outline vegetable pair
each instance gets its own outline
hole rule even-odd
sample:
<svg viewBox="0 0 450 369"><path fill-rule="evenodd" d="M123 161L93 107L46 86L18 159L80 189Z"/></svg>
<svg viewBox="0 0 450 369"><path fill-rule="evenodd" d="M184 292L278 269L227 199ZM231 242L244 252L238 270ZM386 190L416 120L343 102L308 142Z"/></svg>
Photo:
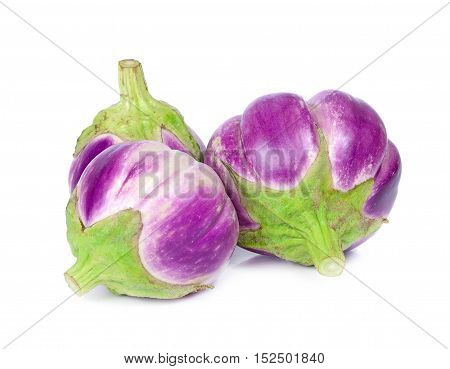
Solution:
<svg viewBox="0 0 450 369"><path fill-rule="evenodd" d="M119 62L120 102L101 112L79 138L69 177L69 184L72 194L67 210L68 239L78 262L65 273L69 285L81 294L98 284L105 284L113 293L160 298L177 298L207 287L230 258L239 234L239 245L255 252L273 255L305 265L313 265L324 275L339 275L344 267L344 251L364 242L385 222L396 196L401 169L400 157L396 148L387 138L383 122L369 105L340 91L324 91L307 102L297 95L284 93L264 96L251 103L242 115L230 119L220 126L211 139L205 154L205 164L201 163L204 146L175 109L151 97L148 93L140 64L132 59Z"/></svg>
<svg viewBox="0 0 450 369"><path fill-rule="evenodd" d="M208 287L214 278L230 257L238 238L238 223L236 213L219 177L211 168L201 162L203 145L184 122L180 114L172 107L151 97L147 90L141 67L137 61L127 60L119 63L121 99L119 103L99 113L91 126L84 130L78 141L69 176L69 184L72 194L66 212L68 240L78 261L65 274L66 280L74 290L81 294L100 284L106 285L113 293L156 298L177 298Z"/></svg>

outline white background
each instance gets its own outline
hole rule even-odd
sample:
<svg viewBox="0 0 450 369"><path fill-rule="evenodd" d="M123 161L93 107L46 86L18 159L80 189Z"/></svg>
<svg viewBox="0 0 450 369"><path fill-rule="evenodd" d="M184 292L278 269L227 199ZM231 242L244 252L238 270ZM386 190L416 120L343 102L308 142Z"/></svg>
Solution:
<svg viewBox="0 0 450 369"><path fill-rule="evenodd" d="M169 353L241 354L250 358L240 367L249 367L255 352L325 352L326 363L317 367L375 368L400 366L444 368L449 362L448 351L373 292L370 287L443 344L450 345L450 221L449 210L450 107L450 5L348 83L343 90L369 102L383 118L390 138L397 144L403 160L403 173L398 198L387 225L372 239L347 257L348 272L337 278L322 277L313 269L237 250L213 290L175 301L161 301L113 296L100 286L81 298L74 296L52 311L71 293L62 275L74 262L65 237L65 206L68 199L67 174L76 138L99 110L116 102L119 96L0 4L0 266L1 280L0 343L3 347L46 314L50 313L0 354L4 369L28 365L60 368L95 367L124 368L123 355ZM119 1L29 1L3 0L11 8L115 89L117 85L117 60L134 57L142 62L151 94L176 106L205 142L218 125L231 116L241 113L248 103L262 94L283 91L295 92L307 98L325 88L337 88L446 3L442 1L213 1L209 0Z"/></svg>

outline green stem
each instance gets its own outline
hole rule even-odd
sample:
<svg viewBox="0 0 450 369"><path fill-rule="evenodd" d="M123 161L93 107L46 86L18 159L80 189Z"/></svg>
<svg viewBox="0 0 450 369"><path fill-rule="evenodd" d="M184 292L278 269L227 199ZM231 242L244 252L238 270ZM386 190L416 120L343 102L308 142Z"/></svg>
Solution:
<svg viewBox="0 0 450 369"><path fill-rule="evenodd" d="M138 61L131 59L127 59L119 61L119 82L121 101L122 103L127 104L139 105L147 102L152 99L152 98L148 91L142 67Z"/></svg>
<svg viewBox="0 0 450 369"><path fill-rule="evenodd" d="M104 266L98 264L95 260L95 258L90 257L87 255L80 255L77 260L77 261L64 275L69 287L79 295L81 296L96 286L101 283L100 276L104 270Z"/></svg>
<svg viewBox="0 0 450 369"><path fill-rule="evenodd" d="M341 274L344 268L345 262L345 257L343 252L341 243L336 233L328 224L326 216L326 210L324 206L321 206L318 211L311 214L310 219L310 240L307 242L310 255L314 265L320 274L327 276L337 276Z"/></svg>

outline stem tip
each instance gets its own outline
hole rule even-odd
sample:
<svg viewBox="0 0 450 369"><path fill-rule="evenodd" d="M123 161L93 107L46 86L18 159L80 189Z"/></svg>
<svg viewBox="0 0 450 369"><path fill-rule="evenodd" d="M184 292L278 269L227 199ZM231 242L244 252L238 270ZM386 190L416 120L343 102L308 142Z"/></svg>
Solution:
<svg viewBox="0 0 450 369"><path fill-rule="evenodd" d="M139 66L140 64L137 60L131 59L126 59L119 61L119 63L120 67L125 68L135 68Z"/></svg>
<svg viewBox="0 0 450 369"><path fill-rule="evenodd" d="M325 276L329 276L331 277L335 276L339 276L342 272L344 268L344 261L336 257L328 257L324 259L323 259L318 266L318 269L319 273Z"/></svg>
<svg viewBox="0 0 450 369"><path fill-rule="evenodd" d="M79 296L80 296L83 294L80 287L79 286L75 279L67 273L64 273L64 276L67 283L72 290Z"/></svg>

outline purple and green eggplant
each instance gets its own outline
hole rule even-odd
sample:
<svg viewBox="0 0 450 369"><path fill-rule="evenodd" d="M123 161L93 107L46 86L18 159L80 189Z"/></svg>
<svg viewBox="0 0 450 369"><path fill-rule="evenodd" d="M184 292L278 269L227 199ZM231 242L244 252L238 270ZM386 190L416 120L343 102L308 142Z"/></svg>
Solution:
<svg viewBox="0 0 450 369"><path fill-rule="evenodd" d="M237 215L220 179L210 167L195 160L192 156L155 141L128 141L111 145L96 155L85 168L74 189L66 211L67 231L68 239L77 261L65 274L68 284L80 295L99 285L104 285L115 294L166 299L177 298L207 288L226 264L234 249L239 231Z"/></svg>
<svg viewBox="0 0 450 369"><path fill-rule="evenodd" d="M202 161L204 146L198 137L185 122L181 114L173 107L164 102L155 99L149 94L145 80L141 64L135 60L128 59L119 62L119 73L120 101L110 107L99 112L94 119L93 123L83 131L77 141L72 165L69 176L69 182L70 192L74 189L84 169L93 158L108 147L119 142L141 140L152 140L162 142L171 148L190 154L197 160Z"/></svg>
<svg viewBox="0 0 450 369"><path fill-rule="evenodd" d="M218 128L209 142L205 155L205 162L219 174L236 209L240 225L239 245L253 251L274 256L305 265L314 265L321 274L329 276L340 275L345 265L344 251L362 243L384 224L396 198L401 172L400 156L394 144L388 140L384 124L378 114L365 102L341 91L322 91L307 102L295 94L283 93L268 95L257 99L246 108L243 114L229 119Z"/></svg>

